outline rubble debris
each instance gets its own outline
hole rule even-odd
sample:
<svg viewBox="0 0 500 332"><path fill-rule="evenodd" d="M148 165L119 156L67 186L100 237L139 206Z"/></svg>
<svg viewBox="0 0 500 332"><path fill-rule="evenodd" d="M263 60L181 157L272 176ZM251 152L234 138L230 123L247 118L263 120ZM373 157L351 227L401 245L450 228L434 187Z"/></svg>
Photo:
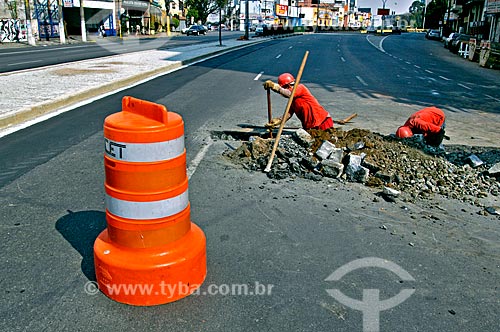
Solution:
<svg viewBox="0 0 500 332"><path fill-rule="evenodd" d="M497 171L500 160L500 148L476 147L457 145L447 145L446 149L429 147L417 136L401 140L391 135L387 136L356 128L348 131L337 129L304 131L300 129L292 135L282 135L271 170L267 175L273 179L284 179L296 176L317 181L324 177L363 183L367 186L383 189L385 187L401 192L398 196L404 201L412 202L416 199L429 198L437 194L449 198L459 200L483 207L480 198L497 199L500 193L500 182ZM253 138L248 142L244 142L238 149L225 153L232 161L251 171L263 171L267 163L274 139ZM470 162L471 154L482 161L481 165L472 168ZM386 199L395 199L395 195L379 195ZM351 150L354 146L361 147L357 150Z"/></svg>
<svg viewBox="0 0 500 332"><path fill-rule="evenodd" d="M364 156L350 153L348 156L348 161L345 172L348 180L350 181L364 183L367 181L369 174L369 170L365 167L360 165Z"/></svg>
<svg viewBox="0 0 500 332"><path fill-rule="evenodd" d="M482 165L484 162L474 154L471 154L468 158L468 160L473 168L475 168Z"/></svg>
<svg viewBox="0 0 500 332"><path fill-rule="evenodd" d="M491 175L496 175L500 174L500 162L498 163L497 163L490 168L488 169L488 173Z"/></svg>
<svg viewBox="0 0 500 332"><path fill-rule="evenodd" d="M385 185L383 189L383 194L388 196L397 197L400 195L400 191L394 189L389 187L385 187Z"/></svg>
<svg viewBox="0 0 500 332"><path fill-rule="evenodd" d="M500 206L490 206L484 209L489 213L493 215L500 215Z"/></svg>
<svg viewBox="0 0 500 332"><path fill-rule="evenodd" d="M338 178L343 174L344 166L343 164L332 160L326 159L328 160L325 160L321 163L322 167L322 171L324 176L332 178Z"/></svg>
<svg viewBox="0 0 500 332"><path fill-rule="evenodd" d="M298 129L294 134L294 138L296 138L297 142L303 146L305 147L309 147L314 143L314 139L308 132L301 128L302 129Z"/></svg>
<svg viewBox="0 0 500 332"><path fill-rule="evenodd" d="M316 156L323 160L328 158L334 149L336 148L334 144L326 140L325 140L316 152Z"/></svg>

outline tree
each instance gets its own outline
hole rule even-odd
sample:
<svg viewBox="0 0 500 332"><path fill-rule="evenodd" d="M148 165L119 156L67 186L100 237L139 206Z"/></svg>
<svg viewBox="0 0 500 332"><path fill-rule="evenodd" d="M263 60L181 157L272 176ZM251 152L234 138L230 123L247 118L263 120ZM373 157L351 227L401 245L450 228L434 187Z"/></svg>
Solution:
<svg viewBox="0 0 500 332"><path fill-rule="evenodd" d="M212 13L218 10L219 6L218 5L218 0L186 0L185 5L189 8L188 15L192 12L195 21L199 20L203 23L206 22L207 17Z"/></svg>
<svg viewBox="0 0 500 332"><path fill-rule="evenodd" d="M439 22L442 21L447 10L447 0L432 0L427 6L425 17L426 19L426 26L431 28L435 28L439 27Z"/></svg>
<svg viewBox="0 0 500 332"><path fill-rule="evenodd" d="M222 27L222 10L227 4L228 0L215 0L215 2L217 5L219 16L219 26L218 30L219 34L219 45L222 46L221 25Z"/></svg>
<svg viewBox="0 0 500 332"><path fill-rule="evenodd" d="M409 8L410 17L410 21L415 23L416 27L421 27L423 24L423 18L425 6L421 1L414 1Z"/></svg>

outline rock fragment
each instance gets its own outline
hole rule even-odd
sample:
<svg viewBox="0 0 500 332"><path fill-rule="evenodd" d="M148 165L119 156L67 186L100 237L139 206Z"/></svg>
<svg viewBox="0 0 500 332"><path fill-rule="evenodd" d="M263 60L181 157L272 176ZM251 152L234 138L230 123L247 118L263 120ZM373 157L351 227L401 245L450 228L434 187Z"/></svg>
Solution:
<svg viewBox="0 0 500 332"><path fill-rule="evenodd" d="M305 147L309 147L314 143L314 139L308 132L301 128L294 132L293 137L296 141L296 142Z"/></svg>
<svg viewBox="0 0 500 332"><path fill-rule="evenodd" d="M326 140L325 140L316 152L316 156L323 160L328 158L332 152L335 147L335 145L330 142Z"/></svg>
<svg viewBox="0 0 500 332"><path fill-rule="evenodd" d="M500 174L500 162L497 163L488 169L488 173L491 175L496 175Z"/></svg>
<svg viewBox="0 0 500 332"><path fill-rule="evenodd" d="M482 165L484 162L478 157L474 154L471 154L467 159L469 163L470 163L473 168L475 168Z"/></svg>

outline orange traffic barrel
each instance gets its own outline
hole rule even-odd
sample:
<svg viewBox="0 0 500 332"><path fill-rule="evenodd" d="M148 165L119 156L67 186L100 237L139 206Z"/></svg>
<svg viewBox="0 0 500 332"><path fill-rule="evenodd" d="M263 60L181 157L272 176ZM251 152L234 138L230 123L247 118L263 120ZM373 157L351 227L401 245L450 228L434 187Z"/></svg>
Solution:
<svg viewBox="0 0 500 332"><path fill-rule="evenodd" d="M133 305L155 305L171 302L192 294L203 282L206 276L206 240L203 231L191 221L184 141L184 123L180 115L167 111L165 106L125 96L122 102L122 111L108 116L104 123L105 154L104 159L105 172L106 214L107 227L97 238L94 245L95 271L99 288L105 295L116 301Z"/></svg>

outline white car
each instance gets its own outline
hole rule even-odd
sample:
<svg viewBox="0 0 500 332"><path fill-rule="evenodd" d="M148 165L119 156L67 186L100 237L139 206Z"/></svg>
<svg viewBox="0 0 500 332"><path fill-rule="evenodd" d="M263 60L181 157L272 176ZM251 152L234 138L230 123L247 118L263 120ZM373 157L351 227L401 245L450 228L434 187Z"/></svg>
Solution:
<svg viewBox="0 0 500 332"><path fill-rule="evenodd" d="M443 43L445 48L449 48L449 47L451 44L454 37L457 37L458 33L452 33L447 37L443 37Z"/></svg>

